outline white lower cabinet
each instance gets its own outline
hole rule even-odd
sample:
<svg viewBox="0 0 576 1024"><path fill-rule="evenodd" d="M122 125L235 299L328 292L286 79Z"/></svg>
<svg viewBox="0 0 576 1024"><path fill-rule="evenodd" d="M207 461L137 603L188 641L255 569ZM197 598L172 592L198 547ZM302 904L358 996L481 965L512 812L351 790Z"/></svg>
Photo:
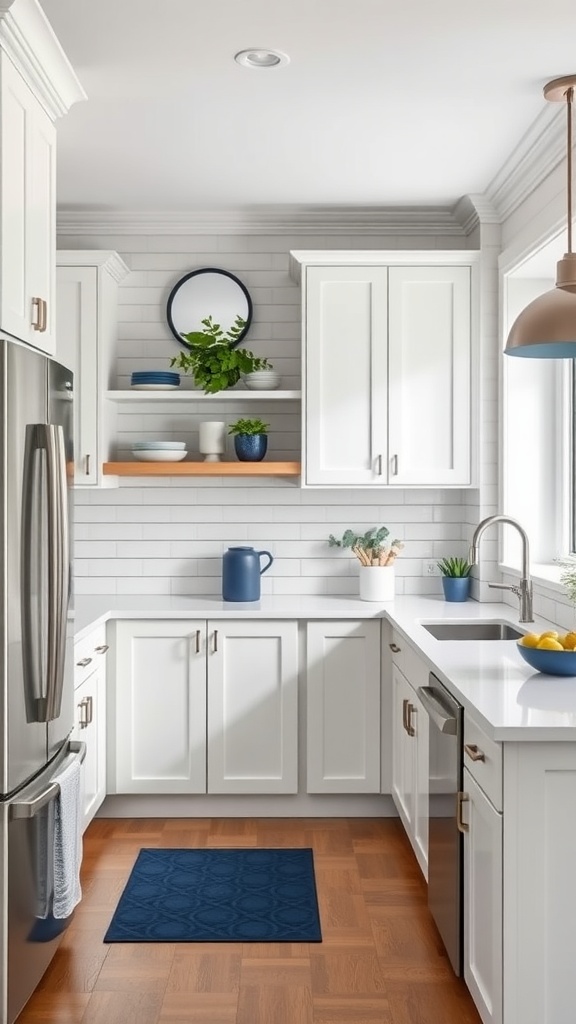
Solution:
<svg viewBox="0 0 576 1024"><path fill-rule="evenodd" d="M105 627L101 627L75 645L75 687L74 696L75 712L72 738L86 744L86 755L82 766L83 778L83 829L87 827L101 805L106 795L106 653L107 649Z"/></svg>
<svg viewBox="0 0 576 1024"><path fill-rule="evenodd" d="M502 1024L502 923L503 815L493 806L465 766L463 784L465 801L462 813L465 831L464 838L464 978L484 1024Z"/></svg>
<svg viewBox="0 0 576 1024"><path fill-rule="evenodd" d="M308 622L306 632L307 641L306 670L307 692L307 792L313 793L380 793L380 623L373 621Z"/></svg>
<svg viewBox="0 0 576 1024"><path fill-rule="evenodd" d="M428 848L428 718L413 686L394 663L392 669L392 709L393 721L392 734L393 756L392 779L392 797L423 873L427 878Z"/></svg>
<svg viewBox="0 0 576 1024"><path fill-rule="evenodd" d="M268 621L144 620L117 622L111 768L108 791L112 793L295 793L297 789L297 694L298 682L297 623Z"/></svg>

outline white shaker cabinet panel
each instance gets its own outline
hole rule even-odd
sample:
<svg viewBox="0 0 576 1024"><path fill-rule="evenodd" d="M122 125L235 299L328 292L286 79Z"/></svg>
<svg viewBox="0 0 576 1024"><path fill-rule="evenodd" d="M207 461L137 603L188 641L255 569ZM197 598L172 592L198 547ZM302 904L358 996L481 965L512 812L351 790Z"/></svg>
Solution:
<svg viewBox="0 0 576 1024"><path fill-rule="evenodd" d="M304 436L305 482L309 485L369 485L383 483L387 462L387 267L341 267L307 267L306 279L305 340L304 366L305 374Z"/></svg>
<svg viewBox="0 0 576 1024"><path fill-rule="evenodd" d="M463 785L466 801L463 806L462 816L466 830L464 837L464 977L484 1024L502 1024L502 865L503 816L492 805L465 767Z"/></svg>
<svg viewBox="0 0 576 1024"><path fill-rule="evenodd" d="M84 807L83 812L83 831L95 815L106 795L106 669L104 661L100 661L89 676L76 688L74 693L75 711L73 738L86 744L86 755L82 766Z"/></svg>
<svg viewBox="0 0 576 1024"><path fill-rule="evenodd" d="M303 487L466 486L473 484L475 431L471 383L477 327L477 257L469 252L292 252L292 270L299 266L303 293Z"/></svg>
<svg viewBox="0 0 576 1024"><path fill-rule="evenodd" d="M6 54L0 52L0 108L2 161L0 168L1 195L0 220L1 257L0 262L0 329L52 356L55 345L54 333L56 186L55 174L56 132L55 126Z"/></svg>
<svg viewBox="0 0 576 1024"><path fill-rule="evenodd" d="M312 622L307 625L306 684L307 694L307 791L311 793L380 793L380 623L368 621L358 622Z"/></svg>
<svg viewBox="0 0 576 1024"><path fill-rule="evenodd" d="M461 485L470 483L471 407L471 347L470 268L454 266L389 267L389 431L390 483L402 486Z"/></svg>
<svg viewBox="0 0 576 1024"><path fill-rule="evenodd" d="M392 796L407 834L423 873L427 878L428 852L428 762L429 740L428 717L413 687L397 666L392 664L392 743L393 747Z"/></svg>
<svg viewBox="0 0 576 1024"><path fill-rule="evenodd" d="M206 789L206 717L205 620L175 622L143 620L138 621L119 621L116 626L115 745L116 772L108 791L128 793L204 793Z"/></svg>
<svg viewBox="0 0 576 1024"><path fill-rule="evenodd" d="M208 623L208 790L212 793L296 793L298 786L297 760L298 756L297 731L298 652L297 624L293 622L255 621L237 622L214 621Z"/></svg>
<svg viewBox="0 0 576 1024"><path fill-rule="evenodd" d="M73 371L75 396L74 413L74 443L75 463L74 486L79 487L99 487L110 483L110 479L102 475L102 463L109 458L116 422L116 408L103 399L111 383L116 354L117 318L117 296L119 283L129 271L117 253L110 251L58 250L57 255L57 335L56 358Z"/></svg>

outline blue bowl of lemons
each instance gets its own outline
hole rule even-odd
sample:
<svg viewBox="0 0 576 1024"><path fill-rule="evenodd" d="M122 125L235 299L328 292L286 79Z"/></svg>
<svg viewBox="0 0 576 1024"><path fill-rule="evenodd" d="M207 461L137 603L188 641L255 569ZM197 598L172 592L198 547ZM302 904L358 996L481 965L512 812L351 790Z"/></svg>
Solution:
<svg viewBox="0 0 576 1024"><path fill-rule="evenodd" d="M517 642L517 648L522 658L533 668L542 673L559 676L576 676L576 632L571 632L564 634L552 630L539 634L528 633Z"/></svg>

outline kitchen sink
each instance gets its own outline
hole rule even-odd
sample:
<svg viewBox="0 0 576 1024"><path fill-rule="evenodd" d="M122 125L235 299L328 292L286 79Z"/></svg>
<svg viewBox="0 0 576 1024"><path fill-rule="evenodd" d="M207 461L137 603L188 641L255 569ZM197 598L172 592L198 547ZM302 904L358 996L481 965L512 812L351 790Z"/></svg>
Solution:
<svg viewBox="0 0 576 1024"><path fill-rule="evenodd" d="M437 639L446 641L483 640L517 640L523 636L524 632L504 621L490 620L491 621L450 622L439 622L421 623L424 629Z"/></svg>

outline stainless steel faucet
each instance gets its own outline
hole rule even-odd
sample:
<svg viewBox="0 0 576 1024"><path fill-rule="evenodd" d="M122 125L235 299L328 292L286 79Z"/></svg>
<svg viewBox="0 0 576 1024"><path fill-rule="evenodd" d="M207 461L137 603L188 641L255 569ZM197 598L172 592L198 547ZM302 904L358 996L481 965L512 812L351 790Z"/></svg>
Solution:
<svg viewBox="0 0 576 1024"><path fill-rule="evenodd" d="M529 542L527 534L517 520L502 514L496 514L483 519L476 528L473 535L469 555L469 561L473 564L477 564L479 551L479 541L486 528L495 523L506 523L512 526L519 532L522 542L522 575L518 585L512 585L489 583L489 588L509 590L519 597L520 607L519 622L533 622L533 602L532 585L529 568Z"/></svg>

